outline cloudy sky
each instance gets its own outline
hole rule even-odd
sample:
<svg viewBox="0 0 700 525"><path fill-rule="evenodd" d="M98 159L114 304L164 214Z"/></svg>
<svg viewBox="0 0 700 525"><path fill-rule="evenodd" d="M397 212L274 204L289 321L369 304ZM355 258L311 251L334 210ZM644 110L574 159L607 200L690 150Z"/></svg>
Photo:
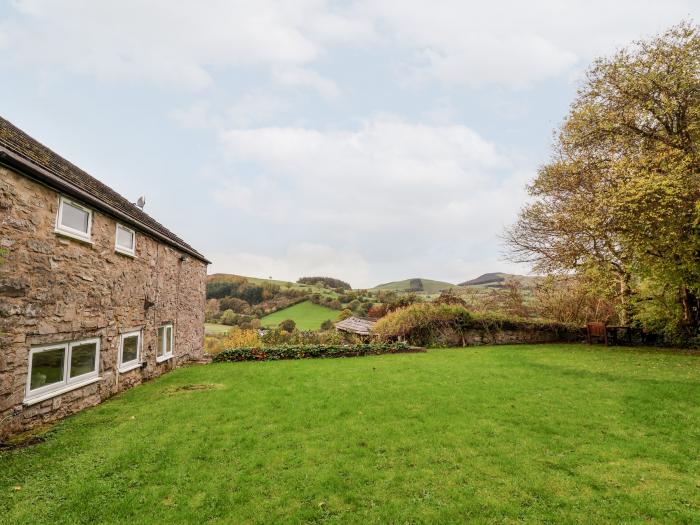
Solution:
<svg viewBox="0 0 700 525"><path fill-rule="evenodd" d="M417 276L459 282L488 271L528 271L503 260L499 235L525 201L524 186L548 156L553 130L561 121L590 60L688 18L698 19L700 3L690 0L546 1L386 0L337 2L321 0L189 1L0 0L0 109L3 116L130 199L146 195L146 210L213 260L212 271L294 280L302 275L332 275L364 288L385 281Z"/></svg>

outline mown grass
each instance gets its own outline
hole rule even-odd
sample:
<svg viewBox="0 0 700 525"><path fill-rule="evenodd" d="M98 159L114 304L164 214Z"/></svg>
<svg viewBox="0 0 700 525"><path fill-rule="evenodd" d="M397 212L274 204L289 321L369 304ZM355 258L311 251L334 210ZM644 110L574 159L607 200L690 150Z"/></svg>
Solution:
<svg viewBox="0 0 700 525"><path fill-rule="evenodd" d="M432 350L427 353L330 360L231 363L183 368L60 423L41 445L0 454L0 524L172 523L292 523L307 522L380 523L542 522L555 523L697 523L700 515L700 356L572 345L551 345Z"/></svg>
<svg viewBox="0 0 700 525"><path fill-rule="evenodd" d="M205 323L205 333L208 335L224 335L229 333L231 326L221 324L211 323Z"/></svg>
<svg viewBox="0 0 700 525"><path fill-rule="evenodd" d="M277 327L283 320L291 319L295 321L297 329L302 330L318 330L323 322L327 320L335 321L340 312L336 310L320 305L315 304L309 301L303 302L275 312L266 316L261 319L261 325L264 327Z"/></svg>

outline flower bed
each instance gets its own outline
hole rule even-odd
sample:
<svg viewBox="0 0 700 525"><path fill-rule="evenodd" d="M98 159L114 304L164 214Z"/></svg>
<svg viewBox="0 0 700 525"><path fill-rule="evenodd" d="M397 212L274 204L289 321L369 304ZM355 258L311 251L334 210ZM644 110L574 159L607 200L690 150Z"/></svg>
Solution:
<svg viewBox="0 0 700 525"><path fill-rule="evenodd" d="M290 359L323 358L355 357L360 356L415 352L426 351L422 348L412 347L404 343L380 343L376 344L336 345L284 345L267 348L233 348L224 350L215 356L213 362L258 361Z"/></svg>

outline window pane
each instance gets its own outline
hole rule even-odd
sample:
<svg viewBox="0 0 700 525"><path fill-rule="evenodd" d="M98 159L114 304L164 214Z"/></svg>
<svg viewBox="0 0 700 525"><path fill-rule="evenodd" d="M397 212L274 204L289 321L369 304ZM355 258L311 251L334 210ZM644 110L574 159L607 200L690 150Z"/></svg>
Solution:
<svg viewBox="0 0 700 525"><path fill-rule="evenodd" d="M172 352L172 327L168 326L166 329L166 346L165 353L167 354L171 354Z"/></svg>
<svg viewBox="0 0 700 525"><path fill-rule="evenodd" d="M133 250L134 244L133 245L134 237L133 232L121 227L117 227L117 245L122 248Z"/></svg>
<svg viewBox="0 0 700 525"><path fill-rule="evenodd" d="M69 374L71 378L95 371L97 344L95 343L88 343L75 346L72 347L71 352L70 372Z"/></svg>
<svg viewBox="0 0 700 525"><path fill-rule="evenodd" d="M122 355L122 363L126 363L131 361L135 361L138 357L138 339L139 339L137 335L134 335L123 338Z"/></svg>
<svg viewBox="0 0 700 525"><path fill-rule="evenodd" d="M88 230L89 214L87 211L74 206L64 200L62 210L62 225L83 232L87 234Z"/></svg>
<svg viewBox="0 0 700 525"><path fill-rule="evenodd" d="M157 334L157 356L161 357L162 355L163 357L164 341L164 336L165 328L161 326L158 330Z"/></svg>
<svg viewBox="0 0 700 525"><path fill-rule="evenodd" d="M57 348L50 350L34 353L32 357L32 366L30 382L30 389L33 390L38 388L56 383L61 383L64 379L64 368L65 348Z"/></svg>

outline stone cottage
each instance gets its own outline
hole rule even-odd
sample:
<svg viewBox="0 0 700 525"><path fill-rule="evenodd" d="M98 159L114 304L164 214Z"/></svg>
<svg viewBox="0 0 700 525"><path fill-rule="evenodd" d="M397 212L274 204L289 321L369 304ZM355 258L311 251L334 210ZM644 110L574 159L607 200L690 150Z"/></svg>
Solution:
<svg viewBox="0 0 700 525"><path fill-rule="evenodd" d="M0 251L0 388L0 438L41 424L57 420L187 362L201 359L203 353L206 257L130 202L0 117Z"/></svg>

